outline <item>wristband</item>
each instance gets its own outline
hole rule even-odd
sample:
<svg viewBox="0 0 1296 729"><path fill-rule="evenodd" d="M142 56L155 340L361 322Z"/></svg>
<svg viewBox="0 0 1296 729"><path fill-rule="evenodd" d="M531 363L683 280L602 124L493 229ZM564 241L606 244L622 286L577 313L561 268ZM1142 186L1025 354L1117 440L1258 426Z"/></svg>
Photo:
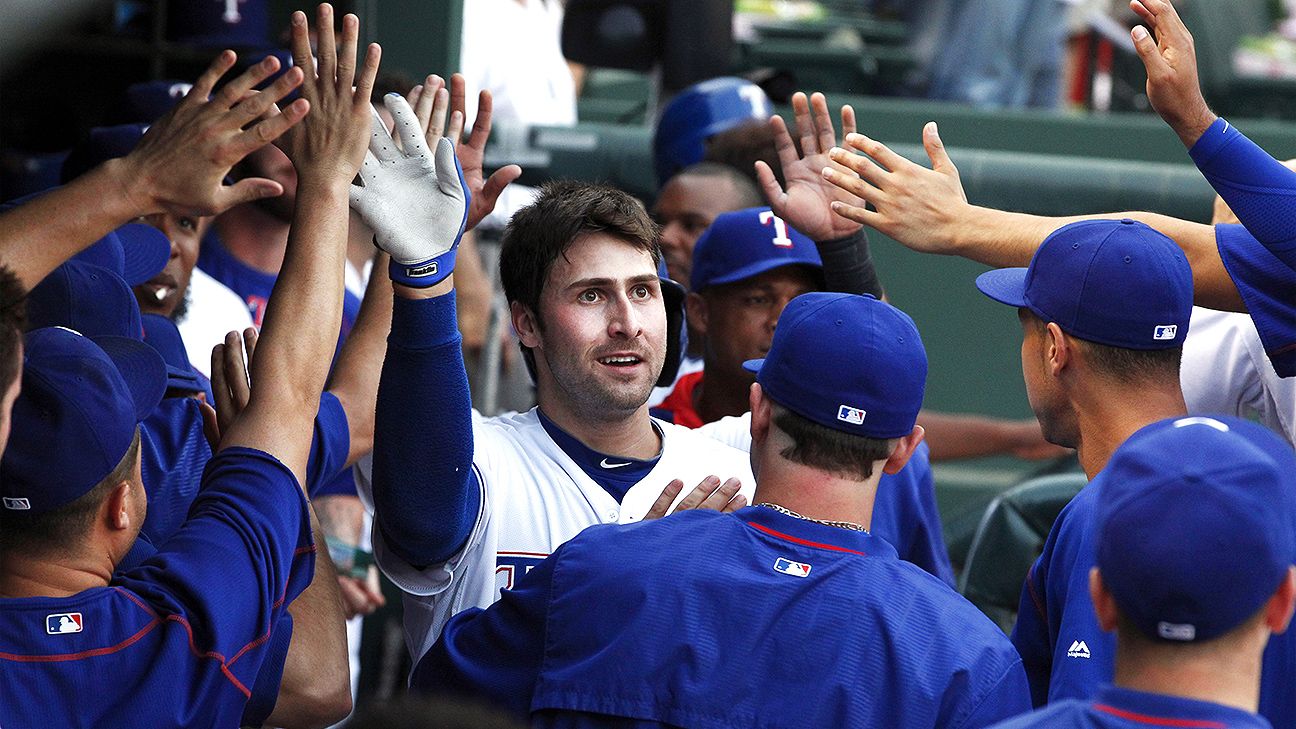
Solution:
<svg viewBox="0 0 1296 729"><path fill-rule="evenodd" d="M409 263L402 263L392 259L389 264L389 275L393 282L414 288L428 288L441 282L453 273L457 248L457 240L455 247L435 257L421 262Z"/></svg>

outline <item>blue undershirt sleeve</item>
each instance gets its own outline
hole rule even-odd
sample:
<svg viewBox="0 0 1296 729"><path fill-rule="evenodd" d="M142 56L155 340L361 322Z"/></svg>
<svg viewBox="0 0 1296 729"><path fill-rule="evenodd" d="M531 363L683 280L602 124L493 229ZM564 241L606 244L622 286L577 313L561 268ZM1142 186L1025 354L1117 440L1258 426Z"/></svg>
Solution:
<svg viewBox="0 0 1296 729"><path fill-rule="evenodd" d="M373 493L376 523L389 550L416 569L447 561L466 544L479 510L481 494L472 466L473 440L470 397L457 323L454 293L430 299L412 300L397 296L394 302L392 327L378 391L373 458Z"/></svg>
<svg viewBox="0 0 1296 729"><path fill-rule="evenodd" d="M1296 268L1296 171L1291 171L1222 118L1215 121L1189 151L1191 158L1205 177L1255 238L1289 267Z"/></svg>
<svg viewBox="0 0 1296 729"><path fill-rule="evenodd" d="M321 396L315 421L306 477L308 494L312 498L322 495L355 495L356 491L351 469L343 470L350 448L349 423L344 409L336 396L325 391Z"/></svg>

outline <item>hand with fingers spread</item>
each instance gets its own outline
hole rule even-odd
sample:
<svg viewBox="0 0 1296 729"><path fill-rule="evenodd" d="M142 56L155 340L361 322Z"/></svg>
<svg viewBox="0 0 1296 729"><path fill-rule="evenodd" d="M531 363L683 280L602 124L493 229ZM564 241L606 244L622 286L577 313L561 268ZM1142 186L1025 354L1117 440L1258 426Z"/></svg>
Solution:
<svg viewBox="0 0 1296 729"><path fill-rule="evenodd" d="M1216 118L1207 105L1202 95L1199 83L1193 38L1169 0L1131 0L1129 5L1147 25L1134 27L1131 32L1135 48L1147 71L1147 95L1152 106L1180 137L1186 147L1191 148Z"/></svg>
<svg viewBox="0 0 1296 729"><path fill-rule="evenodd" d="M380 51L376 44L371 44L366 51L362 67L357 71L358 18L350 13L343 18L340 49L335 43L333 29L333 10L329 4L321 4L317 13L317 27L325 30L319 33L317 57L313 59L310 48L309 25L304 13L295 11L290 22L291 46L295 68L304 71L300 94L310 104L311 114L307 120L284 136L281 147L293 163L303 183L349 184L362 164L369 139L371 108L369 100L379 63Z"/></svg>
<svg viewBox="0 0 1296 729"><path fill-rule="evenodd" d="M502 191L522 174L522 169L516 164L506 165L485 178L484 173L484 153L492 128L493 101L489 90L480 91L478 102L478 113L466 143L460 141L466 120L466 82L462 74L451 75L449 89L439 76L429 75L417 95L412 93L409 100L423 129L428 148L434 147L437 139L442 136L452 140L470 196L470 202L465 230L472 230L493 210Z"/></svg>
<svg viewBox="0 0 1296 729"><path fill-rule="evenodd" d="M782 189L770 166L762 161L756 162L756 171L762 187L774 213L794 228L818 242L844 238L858 231L861 226L856 221L834 214L830 206L835 201L853 205L860 204L857 197L827 181L821 172L827 166L844 175L852 175L849 169L832 161L828 153L838 144L825 97L818 92L807 100L806 94L798 92L791 98L801 151L800 156L783 119L775 115L769 122L775 134L775 144L787 186L787 190ZM855 134L855 116L851 106L843 106L841 112L843 135Z"/></svg>
<svg viewBox="0 0 1296 729"><path fill-rule="evenodd" d="M682 492L684 483L677 478L669 483L644 516L644 520L656 519L682 511L696 509L708 509L726 513L738 510L747 506L746 497L740 494L741 482L738 478L731 478L722 483L717 476L708 476L697 486L672 510L671 506Z"/></svg>
<svg viewBox="0 0 1296 729"><path fill-rule="evenodd" d="M448 138L438 137L434 154L430 152L418 117L405 99L390 93L384 101L395 122L395 130L402 142L399 149L376 112L372 112L372 132L370 146L360 171L363 187L352 186L350 192L351 206L374 232L378 246L391 255L390 274L393 282L416 288L428 288L446 279L453 271L456 251L464 231L470 195L454 153L454 145Z"/></svg>
<svg viewBox="0 0 1296 729"><path fill-rule="evenodd" d="M962 187L957 170L948 156L934 122L923 127L923 143L932 163L931 170L902 157L881 143L860 134L848 134L845 141L851 149L833 148L828 157L849 172L843 172L837 167L824 167L821 172L824 179L873 207L871 211L861 204L833 201L830 207L834 213L853 222L865 224L917 251L952 255L962 216L971 210Z"/></svg>
<svg viewBox="0 0 1296 729"><path fill-rule="evenodd" d="M258 335L256 328L248 328L241 334L235 330L227 333L224 343L214 346L211 357L211 380L218 433L225 433L247 405L250 397L250 380L248 374L256 346Z"/></svg>
<svg viewBox="0 0 1296 729"><path fill-rule="evenodd" d="M277 71L280 63L271 55L225 85L213 98L210 93L217 82L234 65L236 58L232 51L223 51L175 107L151 127L131 153L118 161L126 187L135 198L138 215L164 212L182 216L213 215L241 203L282 194L282 185L267 179L249 178L230 186L222 184L231 167L249 153L275 140L307 116L311 103L300 98L278 113L273 105L301 83L303 73L297 68L290 69L263 91L253 91L253 87Z"/></svg>

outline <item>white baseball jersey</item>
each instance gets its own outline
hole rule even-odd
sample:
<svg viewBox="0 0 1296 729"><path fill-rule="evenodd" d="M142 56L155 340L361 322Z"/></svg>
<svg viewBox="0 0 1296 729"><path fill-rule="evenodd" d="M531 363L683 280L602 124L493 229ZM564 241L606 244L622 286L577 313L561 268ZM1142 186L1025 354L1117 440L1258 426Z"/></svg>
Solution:
<svg viewBox="0 0 1296 729"><path fill-rule="evenodd" d="M686 484L677 502L707 476L737 477L743 482L741 493L750 501L755 487L748 454L692 430L655 419L664 439L660 460L645 478L629 489L620 503L597 483L551 439L534 410L489 418L474 417L474 467L482 493L481 507L465 547L447 562L418 570L389 551L377 529L373 534L374 556L386 575L404 591L404 618L407 646L416 661L435 642L448 618L466 608L490 606L516 580L555 549L591 524L639 522L670 481L679 478ZM368 479L358 479L363 492L369 488ZM370 493L361 493L367 504L372 504Z"/></svg>
<svg viewBox="0 0 1296 729"><path fill-rule="evenodd" d="M1181 385L1189 413L1201 414L1227 414L1256 420L1296 445L1296 378L1280 378L1268 358L1251 317L1245 314L1223 312L1194 307L1181 364Z"/></svg>

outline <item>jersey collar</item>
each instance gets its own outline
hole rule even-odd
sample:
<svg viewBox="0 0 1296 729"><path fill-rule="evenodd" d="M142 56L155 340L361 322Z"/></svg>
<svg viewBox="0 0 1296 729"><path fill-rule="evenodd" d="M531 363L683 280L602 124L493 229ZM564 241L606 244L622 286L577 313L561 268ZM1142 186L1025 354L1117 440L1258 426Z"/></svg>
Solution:
<svg viewBox="0 0 1296 729"><path fill-rule="evenodd" d="M898 556L894 547L883 539L866 532L860 532L834 527L789 516L765 507L750 506L739 510L733 514L750 528L769 538L790 544L836 552L847 553L870 557L897 560Z"/></svg>
<svg viewBox="0 0 1296 729"><path fill-rule="evenodd" d="M660 459L661 451L655 457L646 460L611 456L590 448L568 433L551 420L537 407L536 413L543 428L557 446L595 482L620 503L629 489L649 474ZM658 423L652 422L652 426L664 446L664 436Z"/></svg>
<svg viewBox="0 0 1296 729"><path fill-rule="evenodd" d="M1114 686L1103 686L1093 703L1094 710L1151 727L1199 727L1203 729L1270 729L1270 724L1260 716L1234 708L1214 703L1140 691Z"/></svg>

